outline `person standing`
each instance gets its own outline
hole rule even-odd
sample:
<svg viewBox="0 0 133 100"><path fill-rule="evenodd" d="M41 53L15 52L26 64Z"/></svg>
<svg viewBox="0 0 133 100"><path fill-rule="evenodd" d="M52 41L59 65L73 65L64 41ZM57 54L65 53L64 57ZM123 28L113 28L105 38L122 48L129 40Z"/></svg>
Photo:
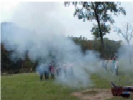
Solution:
<svg viewBox="0 0 133 100"><path fill-rule="evenodd" d="M49 71L51 76L51 72L52 64L49 65Z"/></svg>
<svg viewBox="0 0 133 100"><path fill-rule="evenodd" d="M44 65L44 73L46 81L48 78L49 80L49 69L48 65Z"/></svg>
<svg viewBox="0 0 133 100"><path fill-rule="evenodd" d="M51 72L50 70L51 75L51 79L55 79L54 78L55 69L54 66L51 66Z"/></svg>
<svg viewBox="0 0 133 100"><path fill-rule="evenodd" d="M62 68L60 66L56 68L56 72L57 76L61 76L62 70Z"/></svg>
<svg viewBox="0 0 133 100"><path fill-rule="evenodd" d="M44 80L43 79L43 73L40 73L40 81Z"/></svg>
<svg viewBox="0 0 133 100"><path fill-rule="evenodd" d="M115 75L118 76L118 60L117 62L116 58L115 56L114 61L115 61L114 70Z"/></svg>
<svg viewBox="0 0 133 100"><path fill-rule="evenodd" d="M111 69L113 74L115 71L115 59L116 58L112 57L112 67L111 65L112 68Z"/></svg>
<svg viewBox="0 0 133 100"><path fill-rule="evenodd" d="M42 64L38 66L36 70L37 70L38 74L39 74L40 80L41 82L43 80L44 68L43 64Z"/></svg>
<svg viewBox="0 0 133 100"><path fill-rule="evenodd" d="M108 60L106 58L104 61L104 66L106 72L107 70Z"/></svg>

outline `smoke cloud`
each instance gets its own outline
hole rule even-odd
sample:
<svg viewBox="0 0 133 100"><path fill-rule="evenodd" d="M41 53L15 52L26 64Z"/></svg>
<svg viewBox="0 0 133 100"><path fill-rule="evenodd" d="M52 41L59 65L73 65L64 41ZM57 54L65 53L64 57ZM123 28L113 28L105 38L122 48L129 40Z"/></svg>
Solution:
<svg viewBox="0 0 133 100"><path fill-rule="evenodd" d="M84 55L82 52L80 46L76 45L71 39L65 36L66 29L66 25L65 25L61 22L63 22L62 17L60 17L60 12L59 13L59 14L54 12L56 9L56 11L60 11L58 6L58 4L54 3L22 3L20 7L15 12L13 18L13 22L17 24L9 23L4 23L2 26L2 42L7 50L10 51L12 50L13 52L11 55L11 59L15 61L18 59L20 59L24 60L27 53L29 55L28 56L33 62L38 61L39 63L37 70L37 72L41 73L46 70L46 66L47 68L53 60L56 66L57 67L61 67L62 69L67 68L67 73L69 73L67 77L66 77L64 72L58 77L54 80L58 83L64 84L71 87L81 87L79 86L85 87L89 85L93 85L89 77L87 70L91 73L95 72L98 68L98 64L96 62L100 61L99 60L99 55L97 52L91 51L87 51ZM42 12L43 9L43 14Z"/></svg>
<svg viewBox="0 0 133 100"><path fill-rule="evenodd" d="M119 66L119 68L125 70L126 73L128 71L133 69L133 46L132 45L122 45L121 48L119 49L119 51L117 55L118 55L118 59L120 60L118 61L118 66ZM126 71L126 70L128 70Z"/></svg>

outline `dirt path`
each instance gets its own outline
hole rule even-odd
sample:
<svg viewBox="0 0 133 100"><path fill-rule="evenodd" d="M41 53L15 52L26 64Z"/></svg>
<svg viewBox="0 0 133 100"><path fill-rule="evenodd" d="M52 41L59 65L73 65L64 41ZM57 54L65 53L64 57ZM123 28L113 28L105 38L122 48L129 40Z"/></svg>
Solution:
<svg viewBox="0 0 133 100"><path fill-rule="evenodd" d="M72 95L77 97L82 100L104 100L111 99L113 97L110 89L89 89L84 91L78 92L73 92Z"/></svg>

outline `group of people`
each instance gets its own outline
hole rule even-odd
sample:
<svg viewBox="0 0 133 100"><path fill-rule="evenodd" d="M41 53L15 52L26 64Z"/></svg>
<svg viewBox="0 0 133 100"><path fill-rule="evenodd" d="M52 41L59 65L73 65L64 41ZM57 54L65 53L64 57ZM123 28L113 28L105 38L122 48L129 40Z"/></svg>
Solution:
<svg viewBox="0 0 133 100"><path fill-rule="evenodd" d="M54 79L56 75L58 77L62 76L66 77L74 75L73 74L73 70L72 65L67 64L63 64L60 66L58 66L58 67L53 64L48 65L50 66L43 64L39 66L38 71L40 75L40 80L43 80L45 77L46 81L48 79Z"/></svg>
<svg viewBox="0 0 133 100"><path fill-rule="evenodd" d="M72 64L64 64L61 66L56 68L56 72L57 76L62 76L67 77L71 76L70 77L73 75L74 75Z"/></svg>
<svg viewBox="0 0 133 100"><path fill-rule="evenodd" d="M54 75L55 69L53 65L51 64L48 66L47 66L43 64L42 66L41 64L42 69L40 68L39 72L40 76L40 80L43 80L44 77L46 80L52 78L50 79L54 79Z"/></svg>
<svg viewBox="0 0 133 100"><path fill-rule="evenodd" d="M107 69L111 70L112 73L116 75L118 75L118 62L116 56L113 57L112 57L108 60L104 60L103 65L103 67L106 69L104 70L109 70Z"/></svg>

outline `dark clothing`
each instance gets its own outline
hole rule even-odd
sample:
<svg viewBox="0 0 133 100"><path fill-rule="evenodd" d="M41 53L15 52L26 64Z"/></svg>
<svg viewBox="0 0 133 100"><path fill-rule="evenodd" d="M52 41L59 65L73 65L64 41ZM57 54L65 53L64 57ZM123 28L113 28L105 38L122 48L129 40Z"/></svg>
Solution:
<svg viewBox="0 0 133 100"><path fill-rule="evenodd" d="M54 70L55 72L54 66L50 65L52 66L49 66L49 71L51 75L51 79L54 79Z"/></svg>
<svg viewBox="0 0 133 100"><path fill-rule="evenodd" d="M42 82L43 78L43 75L40 75L40 79Z"/></svg>
<svg viewBox="0 0 133 100"><path fill-rule="evenodd" d="M51 70L52 66L49 66L49 72L51 72Z"/></svg>
<svg viewBox="0 0 133 100"><path fill-rule="evenodd" d="M45 79L49 79L49 74L46 70L44 74L45 74Z"/></svg>

